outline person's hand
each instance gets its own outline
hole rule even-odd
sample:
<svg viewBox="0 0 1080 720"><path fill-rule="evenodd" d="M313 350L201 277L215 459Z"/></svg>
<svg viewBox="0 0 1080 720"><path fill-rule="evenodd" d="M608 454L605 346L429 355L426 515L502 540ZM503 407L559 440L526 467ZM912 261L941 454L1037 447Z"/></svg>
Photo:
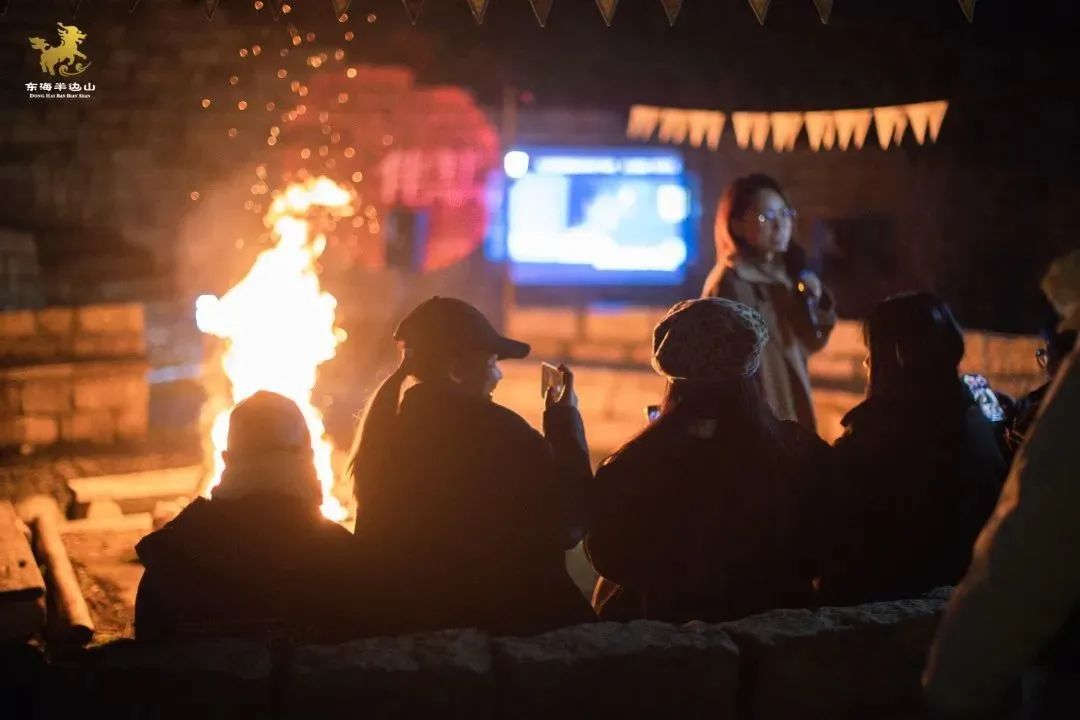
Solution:
<svg viewBox="0 0 1080 720"><path fill-rule="evenodd" d="M557 406L578 408L578 399L574 387L574 374L565 364L561 364L558 368L562 375L562 388L557 392L555 388L550 388L547 392L545 400L545 407L550 409Z"/></svg>
<svg viewBox="0 0 1080 720"><path fill-rule="evenodd" d="M806 288L806 292L810 294L815 301L820 301L823 294L823 285L820 279L811 271L805 271L799 275L799 282Z"/></svg>

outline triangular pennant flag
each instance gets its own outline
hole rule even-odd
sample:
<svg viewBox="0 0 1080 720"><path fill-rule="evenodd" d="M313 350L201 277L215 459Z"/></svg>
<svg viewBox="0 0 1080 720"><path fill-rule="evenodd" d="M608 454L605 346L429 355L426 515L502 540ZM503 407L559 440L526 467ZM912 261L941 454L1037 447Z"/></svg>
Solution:
<svg viewBox="0 0 1080 720"><path fill-rule="evenodd" d="M833 113L828 111L822 112L805 112L804 119L809 143L812 150L816 152L823 147L827 150L831 150L836 140L836 128Z"/></svg>
<svg viewBox="0 0 1080 720"><path fill-rule="evenodd" d="M136 9L140 4L141 0L131 0L129 7L129 12L134 13ZM0 15L3 12L2 7L0 7ZM5 3L0 2L0 5L3 5Z"/></svg>
<svg viewBox="0 0 1080 720"><path fill-rule="evenodd" d="M345 15L351 3L351 0L331 0L331 3L335 18L340 19Z"/></svg>
<svg viewBox="0 0 1080 720"><path fill-rule="evenodd" d="M6 14L8 7L8 0L0 0L0 17Z"/></svg>
<svg viewBox="0 0 1080 720"><path fill-rule="evenodd" d="M864 143L873 119L873 112L869 109L855 109L851 110L834 111L834 119L837 135L837 141L841 150L847 150L850 144L854 144L857 149L861 149Z"/></svg>
<svg viewBox="0 0 1080 720"><path fill-rule="evenodd" d="M674 144L680 144L685 141L689 130L689 112L680 109L664 108L660 110L658 140Z"/></svg>
<svg viewBox="0 0 1080 720"><path fill-rule="evenodd" d="M796 112L775 112L770 115L774 150L778 152L794 150L797 138L802 128L803 122L803 114Z"/></svg>
<svg viewBox="0 0 1080 720"><path fill-rule="evenodd" d="M280 17L282 13L282 6L286 0L268 0L269 5L273 19L277 21Z"/></svg>
<svg viewBox="0 0 1080 720"><path fill-rule="evenodd" d="M752 146L757 152L765 149L770 127L769 113L740 112L732 114L732 120L737 142L740 148L745 149Z"/></svg>
<svg viewBox="0 0 1080 720"><path fill-rule="evenodd" d="M547 20L552 8L553 0L530 0L530 2L539 25L545 28Z"/></svg>
<svg viewBox="0 0 1080 720"><path fill-rule="evenodd" d="M974 21L975 7L978 0L959 0L960 5L965 16L968 22L971 23Z"/></svg>
<svg viewBox="0 0 1080 720"><path fill-rule="evenodd" d="M596 0L596 4L602 15L607 26L610 27L612 24L614 16L619 0Z"/></svg>
<svg viewBox="0 0 1080 720"><path fill-rule="evenodd" d="M656 107L640 105L631 106L626 132L627 138L637 140L646 141L650 139L655 131L659 122L660 108Z"/></svg>
<svg viewBox="0 0 1080 720"><path fill-rule="evenodd" d="M671 26L674 26L677 17L681 9L684 0L660 0L663 6Z"/></svg>
<svg viewBox="0 0 1080 720"><path fill-rule="evenodd" d="M67 4L73 17L75 16L79 7L81 3L81 0L67 0Z"/></svg>
<svg viewBox="0 0 1080 720"><path fill-rule="evenodd" d="M488 8L489 0L467 0L475 19L478 24L482 24Z"/></svg>
<svg viewBox="0 0 1080 720"><path fill-rule="evenodd" d="M772 0L748 0L757 18L760 25L764 26L771 1Z"/></svg>
<svg viewBox="0 0 1080 720"><path fill-rule="evenodd" d="M424 0L402 0L407 11L411 22L414 26L418 21L423 4Z"/></svg>
<svg viewBox="0 0 1080 720"><path fill-rule="evenodd" d="M819 15L823 24L828 24L834 4L833 0L814 0L815 5L819 13Z"/></svg>
<svg viewBox="0 0 1080 720"><path fill-rule="evenodd" d="M948 101L943 101L930 102L926 104L930 106L929 111L930 116L929 129L930 137L932 142L936 142L949 106Z"/></svg>
<svg viewBox="0 0 1080 720"><path fill-rule="evenodd" d="M694 147L701 147L703 142L707 142L709 148L714 151L718 149L720 140L727 117L721 112L696 110L688 112L689 120L689 142Z"/></svg>
<svg viewBox="0 0 1080 720"><path fill-rule="evenodd" d="M208 20L212 20L217 8L220 3L220 0L204 0L204 4L206 13Z"/></svg>
<svg viewBox="0 0 1080 720"><path fill-rule="evenodd" d="M917 142L920 146L924 144L930 121L931 111L930 106L936 103L920 103L905 106L908 121Z"/></svg>
<svg viewBox="0 0 1080 720"><path fill-rule="evenodd" d="M897 107L891 106L872 109L874 117L880 146L883 150L887 150L891 143L899 146L907 125L907 117L904 107Z"/></svg>

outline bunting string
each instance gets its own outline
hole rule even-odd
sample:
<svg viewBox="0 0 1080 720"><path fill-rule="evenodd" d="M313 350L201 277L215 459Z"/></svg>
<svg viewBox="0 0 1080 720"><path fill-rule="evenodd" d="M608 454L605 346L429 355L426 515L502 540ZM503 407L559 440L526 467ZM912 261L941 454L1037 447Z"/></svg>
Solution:
<svg viewBox="0 0 1080 720"><path fill-rule="evenodd" d="M917 144L936 143L949 106L947 99L913 104L868 108L796 112L731 112L731 126L738 147L763 152L770 144L775 152L793 152L803 132L812 151L839 149L844 151L851 147L862 149L873 125L880 147L885 150L900 145L909 128ZM728 115L719 111L635 105L630 108L626 131L627 139L643 142L654 140L668 144L689 144L694 147L706 145L713 150L718 150Z"/></svg>
<svg viewBox="0 0 1080 720"><path fill-rule="evenodd" d="M545 27L554 3L554 0L529 0L539 25ZM603 21L609 28L613 24L619 0L595 0ZM766 25L771 0L748 0L748 4L760 25ZM684 4L684 0L659 0L669 22L673 27ZM490 0L465 0L478 24L483 24ZM828 24L833 10L834 0L812 0L823 24ZM401 0L411 22L415 25L419 19L421 9L424 0ZM958 0L961 11L969 23L974 22L977 0ZM330 0L330 5L335 17L341 18L349 7L351 0ZM211 18L221 0L204 0L207 13ZM268 0L275 19L280 16L279 8L284 0ZM73 17L77 12L82 0L65 0ZM142 0L129 0L130 11L134 12ZM7 8L10 0L0 0L0 15ZM697 0L703 4L709 0ZM22 0L28 3L37 0Z"/></svg>

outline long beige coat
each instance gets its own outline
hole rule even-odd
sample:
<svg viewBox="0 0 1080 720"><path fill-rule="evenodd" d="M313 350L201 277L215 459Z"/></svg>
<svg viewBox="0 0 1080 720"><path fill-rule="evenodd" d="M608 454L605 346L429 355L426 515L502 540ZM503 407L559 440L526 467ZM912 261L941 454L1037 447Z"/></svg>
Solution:
<svg viewBox="0 0 1080 720"><path fill-rule="evenodd" d="M837 319L831 294L825 292L820 302L812 309L794 289L792 281L780 265L748 260L735 255L727 264L715 267L706 282L703 297L722 297L742 303L759 311L768 326L769 340L765 348L758 382L765 398L781 420L794 420L811 430L816 428L807 363L809 356L824 347Z"/></svg>

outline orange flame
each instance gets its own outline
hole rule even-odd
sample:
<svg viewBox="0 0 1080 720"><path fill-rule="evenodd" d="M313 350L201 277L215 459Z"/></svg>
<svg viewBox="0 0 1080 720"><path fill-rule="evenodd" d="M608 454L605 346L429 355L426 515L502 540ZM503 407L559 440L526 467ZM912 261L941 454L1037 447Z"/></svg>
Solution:
<svg viewBox="0 0 1080 720"><path fill-rule="evenodd" d="M220 298L207 294L196 299L196 323L201 331L227 340L222 367L231 384L232 403L239 402L259 390L271 390L295 401L305 416L312 439L315 465L323 491L322 513L332 520L342 520L348 512L331 493L334 477L331 461L333 447L326 436L321 413L310 403L318 366L335 356L336 346L346 338L345 332L335 326L336 298L321 289L315 263L326 247L326 236L319 232L312 237L311 219L317 214L345 217L352 215L353 193L323 176L288 185L283 192L276 192L264 221L276 239L275 246L259 254L247 275ZM224 465L220 455L226 444L231 407L216 415L211 430L214 455L213 475L205 490L207 495L220 480Z"/></svg>

